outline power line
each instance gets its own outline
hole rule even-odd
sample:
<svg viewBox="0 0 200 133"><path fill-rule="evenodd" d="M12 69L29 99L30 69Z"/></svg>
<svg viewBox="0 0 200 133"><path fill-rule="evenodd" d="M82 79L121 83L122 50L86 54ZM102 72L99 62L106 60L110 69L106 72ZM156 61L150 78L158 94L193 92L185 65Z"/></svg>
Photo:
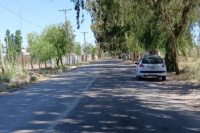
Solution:
<svg viewBox="0 0 200 133"><path fill-rule="evenodd" d="M24 8L31 13L33 13L33 14L35 13L28 8L16 0L12 0L14 1L18 4L22 6Z"/></svg>
<svg viewBox="0 0 200 133"><path fill-rule="evenodd" d="M29 11L30 14L34 14L35 16L36 13L25 6L16 0L12 0L22 7L28 11ZM45 21L47 21L45 19L38 16L37 16L40 20Z"/></svg>
<svg viewBox="0 0 200 133"><path fill-rule="evenodd" d="M20 29L22 32L22 27L21 14L21 6L20 8Z"/></svg>
<svg viewBox="0 0 200 133"><path fill-rule="evenodd" d="M1 4L0 5L0 6L11 12L19 17L20 17L30 23L36 26L37 27L41 28L42 30L42 27L36 24L22 16L13 11Z"/></svg>

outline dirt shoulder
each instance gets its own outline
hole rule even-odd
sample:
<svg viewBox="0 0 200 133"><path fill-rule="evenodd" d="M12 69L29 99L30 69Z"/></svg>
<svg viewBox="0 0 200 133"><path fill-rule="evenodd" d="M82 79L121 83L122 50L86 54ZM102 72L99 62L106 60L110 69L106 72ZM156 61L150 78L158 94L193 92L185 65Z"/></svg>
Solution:
<svg viewBox="0 0 200 133"><path fill-rule="evenodd" d="M169 73L167 77L167 81L164 83L167 87L168 85L168 89L167 93L171 94L169 95L177 99L179 99L183 101L183 102L189 106L194 108L194 110L196 110L200 111L200 83L199 83L196 81L187 80L184 78L180 76L178 76L173 73Z"/></svg>
<svg viewBox="0 0 200 133"><path fill-rule="evenodd" d="M162 87L163 93L169 94L167 95L174 99L180 100L180 101L185 103L189 108L193 108L193 110L200 111L200 83L197 81L193 80L189 80L183 75L179 75L179 76L174 73L168 73L167 76L167 80L163 82L161 81L157 81L156 77L154 80L153 78L143 79L144 81L151 82L158 82L158 84L156 85L160 86L161 89ZM136 66L130 61L125 61L124 64L127 65L131 65Z"/></svg>
<svg viewBox="0 0 200 133"><path fill-rule="evenodd" d="M50 78L58 76L71 70L75 69L79 67L87 64L91 62L87 62L74 66L70 66L65 69L61 70L51 69L43 69L31 71L29 72L29 76L25 78L21 79L18 79L12 80L8 83L6 83L0 84L0 96L2 96L13 92L16 91L26 88L28 86L35 84L37 84L44 81L48 80Z"/></svg>

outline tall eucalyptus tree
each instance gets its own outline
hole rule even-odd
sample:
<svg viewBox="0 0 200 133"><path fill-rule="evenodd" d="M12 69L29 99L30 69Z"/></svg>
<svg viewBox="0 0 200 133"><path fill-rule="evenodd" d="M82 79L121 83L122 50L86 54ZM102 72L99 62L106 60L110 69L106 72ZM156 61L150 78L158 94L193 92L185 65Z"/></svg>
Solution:
<svg viewBox="0 0 200 133"><path fill-rule="evenodd" d="M156 48L163 49L166 53L165 57L169 72L170 71L174 71L179 75L178 57L178 53L182 52L184 54L187 48L192 46L192 37L191 30L194 26L194 22L199 22L200 14L200 0L87 0L85 4L83 0L70 0L75 3L75 8L77 11L77 19L79 21L79 16L81 8L84 9L84 5L86 5L86 8L91 14L93 24L91 26L94 32L97 41L100 45L100 47L106 51L114 51L117 53L136 50L140 50L144 48Z"/></svg>

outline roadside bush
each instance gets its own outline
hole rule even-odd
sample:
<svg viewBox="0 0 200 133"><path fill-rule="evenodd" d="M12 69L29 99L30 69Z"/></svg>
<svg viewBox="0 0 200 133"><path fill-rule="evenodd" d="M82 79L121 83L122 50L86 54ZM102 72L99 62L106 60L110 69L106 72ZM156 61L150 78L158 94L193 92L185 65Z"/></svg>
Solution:
<svg viewBox="0 0 200 133"><path fill-rule="evenodd" d="M30 82L32 82L37 81L37 77L33 76L30 78Z"/></svg>
<svg viewBox="0 0 200 133"><path fill-rule="evenodd" d="M67 66L63 65L61 66L58 68L57 67L58 73L60 73L65 72L69 70L69 68Z"/></svg>
<svg viewBox="0 0 200 133"><path fill-rule="evenodd" d="M59 70L61 69L62 70L66 68L66 66L64 65L62 65L56 68Z"/></svg>
<svg viewBox="0 0 200 133"><path fill-rule="evenodd" d="M0 83L9 83L11 80L11 76L6 74L2 75L0 75Z"/></svg>
<svg viewBox="0 0 200 133"><path fill-rule="evenodd" d="M11 64L7 62L5 69L6 74L4 75L8 75L10 81L12 82L14 80L15 81L19 79L24 79L28 77L28 72L29 74L28 70L24 69L21 65L17 63L15 64Z"/></svg>

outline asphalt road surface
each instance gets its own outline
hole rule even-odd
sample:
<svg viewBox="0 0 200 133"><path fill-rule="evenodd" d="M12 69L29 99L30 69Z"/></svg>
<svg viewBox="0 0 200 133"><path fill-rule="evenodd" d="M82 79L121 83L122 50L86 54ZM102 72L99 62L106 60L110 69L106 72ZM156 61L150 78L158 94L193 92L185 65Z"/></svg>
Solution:
<svg viewBox="0 0 200 133"><path fill-rule="evenodd" d="M135 81L134 76L134 72L135 66L130 63L126 63L119 60L112 59L110 60L94 62L88 65L84 66L50 79L41 83L35 84L9 94L0 97L0 133L84 133L195 133L200 132L200 118L199 111L194 111L183 103L181 100L170 97L167 92L168 88L167 83L169 81L162 81L158 79L150 78L140 81Z"/></svg>

